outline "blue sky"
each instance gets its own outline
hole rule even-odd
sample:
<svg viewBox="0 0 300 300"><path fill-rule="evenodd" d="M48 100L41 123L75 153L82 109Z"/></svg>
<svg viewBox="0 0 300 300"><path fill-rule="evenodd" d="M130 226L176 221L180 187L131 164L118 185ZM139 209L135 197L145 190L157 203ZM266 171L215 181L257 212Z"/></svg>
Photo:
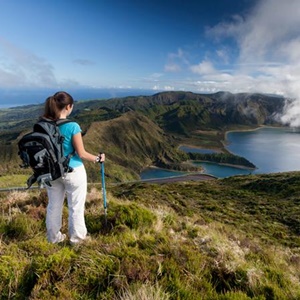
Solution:
<svg viewBox="0 0 300 300"><path fill-rule="evenodd" d="M298 95L300 74L300 0L211 0L207 1L177 0L166 1L162 0L106 0L0 0L0 89L5 90L7 94L19 89L41 89L106 88L148 89L154 92L164 90L182 90L203 93L217 92L221 90L233 92L259 92L283 94L289 96Z"/></svg>

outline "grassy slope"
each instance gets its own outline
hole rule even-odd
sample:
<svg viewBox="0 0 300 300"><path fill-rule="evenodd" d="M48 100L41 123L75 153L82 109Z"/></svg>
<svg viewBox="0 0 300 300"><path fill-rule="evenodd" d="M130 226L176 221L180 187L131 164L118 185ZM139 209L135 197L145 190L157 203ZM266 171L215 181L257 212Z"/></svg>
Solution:
<svg viewBox="0 0 300 300"><path fill-rule="evenodd" d="M300 210L299 206L300 186L300 173L281 173L283 174L243 176L205 182L187 182L172 184L137 184L108 185L108 224L105 228L100 187L90 186L86 209L86 219L88 228L93 240L78 248L73 248L66 243L61 245L49 245L45 239L45 208L47 200L44 191L18 192L0 195L2 215L0 221L1 242L0 247L0 281L1 299L22 299L26 296L32 299L226 299L300 299L300 237ZM64 212L64 231L67 225L67 208Z"/></svg>
<svg viewBox="0 0 300 300"><path fill-rule="evenodd" d="M156 124L142 114L135 112L128 112L117 118L110 120L92 123L87 132L84 138L85 142L85 147L94 153L101 151L107 153L107 166L109 170L108 175L108 180L114 182L130 180L135 179L139 179L139 175L142 169L156 162L173 164L180 163L182 153L177 151L171 141ZM92 181L99 182L99 175L90 164L86 164Z"/></svg>

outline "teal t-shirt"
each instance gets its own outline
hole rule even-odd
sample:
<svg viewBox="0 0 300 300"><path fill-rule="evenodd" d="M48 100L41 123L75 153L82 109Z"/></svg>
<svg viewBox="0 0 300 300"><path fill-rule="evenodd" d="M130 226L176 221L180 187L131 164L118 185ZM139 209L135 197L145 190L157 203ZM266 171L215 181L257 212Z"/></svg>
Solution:
<svg viewBox="0 0 300 300"><path fill-rule="evenodd" d="M82 131L78 123L74 122L68 122L70 123L66 123L59 126L61 134L64 136L64 140L63 145L64 156L68 156L69 154L74 152L74 148L72 142L72 140L73 136L81 132ZM69 165L70 167L75 168L80 166L83 164L82 159L78 156L76 152L75 152L73 156L71 157Z"/></svg>

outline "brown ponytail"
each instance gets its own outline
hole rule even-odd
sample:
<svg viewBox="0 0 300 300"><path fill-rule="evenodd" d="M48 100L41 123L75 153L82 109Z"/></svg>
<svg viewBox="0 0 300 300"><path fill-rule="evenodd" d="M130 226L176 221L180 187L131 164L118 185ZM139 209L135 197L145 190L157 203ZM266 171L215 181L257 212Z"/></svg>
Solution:
<svg viewBox="0 0 300 300"><path fill-rule="evenodd" d="M56 93L52 96L48 97L45 102L44 113L43 117L55 120L59 119L60 113L68 104L73 105L74 101L71 95L66 92L62 91Z"/></svg>

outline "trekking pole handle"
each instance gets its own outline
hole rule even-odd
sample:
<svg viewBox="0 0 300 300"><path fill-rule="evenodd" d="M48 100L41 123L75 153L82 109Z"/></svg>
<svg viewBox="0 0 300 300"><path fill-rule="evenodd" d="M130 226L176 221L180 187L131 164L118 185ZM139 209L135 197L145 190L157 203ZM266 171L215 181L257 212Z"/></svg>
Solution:
<svg viewBox="0 0 300 300"><path fill-rule="evenodd" d="M101 164L101 163L105 161L105 154L103 153L99 153L96 157L94 161L96 164L96 162Z"/></svg>
<svg viewBox="0 0 300 300"><path fill-rule="evenodd" d="M101 165L105 160L105 154L102 152L100 152L99 155L99 161Z"/></svg>

